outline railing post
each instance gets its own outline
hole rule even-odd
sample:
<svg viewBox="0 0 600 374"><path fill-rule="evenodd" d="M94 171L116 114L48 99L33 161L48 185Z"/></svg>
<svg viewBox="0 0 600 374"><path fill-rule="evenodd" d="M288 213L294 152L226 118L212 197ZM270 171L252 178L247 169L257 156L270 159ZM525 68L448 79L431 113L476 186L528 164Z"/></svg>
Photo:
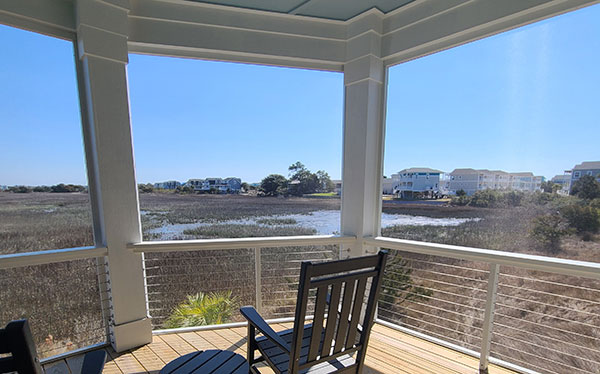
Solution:
<svg viewBox="0 0 600 374"><path fill-rule="evenodd" d="M481 352L479 370L481 374L488 374L488 368L491 342L494 314L497 292L499 273L499 265L495 263L491 263L488 284L486 305L483 328Z"/></svg>
<svg viewBox="0 0 600 374"><path fill-rule="evenodd" d="M259 313L263 313L262 296L262 290L261 275L262 271L261 260L261 248L256 246L255 251L255 283L256 287L255 288L256 308Z"/></svg>

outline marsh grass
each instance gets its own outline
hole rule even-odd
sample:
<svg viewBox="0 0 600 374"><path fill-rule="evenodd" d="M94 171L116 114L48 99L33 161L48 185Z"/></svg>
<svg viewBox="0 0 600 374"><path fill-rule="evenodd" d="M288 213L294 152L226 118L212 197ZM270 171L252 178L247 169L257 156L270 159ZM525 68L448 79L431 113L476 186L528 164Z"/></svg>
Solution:
<svg viewBox="0 0 600 374"><path fill-rule="evenodd" d="M213 223L259 216L268 216L292 214L306 214L320 210L340 210L340 199L281 198L273 197L258 197L239 195L200 195L154 194L140 194L140 209L148 214L148 219L155 219L161 222L171 224L203 222ZM148 230L143 220L143 229Z"/></svg>
<svg viewBox="0 0 600 374"><path fill-rule="evenodd" d="M93 245L93 236L89 195L82 193L35 193L23 194L0 192L0 253L2 254L77 247Z"/></svg>
<svg viewBox="0 0 600 374"><path fill-rule="evenodd" d="M197 239L208 238L230 238L253 237L290 236L301 235L314 235L317 231L314 229L300 227L274 226L265 226L253 224L237 224L219 225L214 225L202 226L192 229L184 230L184 234Z"/></svg>
<svg viewBox="0 0 600 374"><path fill-rule="evenodd" d="M256 221L256 223L264 225L269 225L273 226L282 225L293 225L298 224L296 220L292 218L263 218L265 219L260 219Z"/></svg>

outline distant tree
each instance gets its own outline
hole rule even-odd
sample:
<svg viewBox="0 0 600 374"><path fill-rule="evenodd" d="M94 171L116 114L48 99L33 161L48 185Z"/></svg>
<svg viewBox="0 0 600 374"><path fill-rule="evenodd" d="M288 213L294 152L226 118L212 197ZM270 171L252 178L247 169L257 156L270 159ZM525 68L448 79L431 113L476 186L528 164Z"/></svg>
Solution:
<svg viewBox="0 0 600 374"><path fill-rule="evenodd" d="M70 184L66 184L61 183L50 187L50 192L57 193L62 193L81 192L86 191L86 187L85 186Z"/></svg>
<svg viewBox="0 0 600 374"><path fill-rule="evenodd" d="M554 183L552 186L552 192L553 194L557 194L562 188L563 187L559 184Z"/></svg>
<svg viewBox="0 0 600 374"><path fill-rule="evenodd" d="M32 189L26 186L12 186L8 188L9 193L10 192L17 193L31 193L32 191Z"/></svg>
<svg viewBox="0 0 600 374"><path fill-rule="evenodd" d="M334 191L335 187L335 185L330 178L330 177L327 172L323 171L324 170L320 170L315 173L316 174L319 186L319 190L322 192L330 192Z"/></svg>
<svg viewBox="0 0 600 374"><path fill-rule="evenodd" d="M242 182L240 187L243 192L245 192L249 191L249 184L246 182Z"/></svg>
<svg viewBox="0 0 600 374"><path fill-rule="evenodd" d="M543 192L549 193L553 193L554 186L556 185L554 182L550 181L545 181L541 183L541 188Z"/></svg>
<svg viewBox="0 0 600 374"><path fill-rule="evenodd" d="M150 193L154 192L154 188L152 184L148 183L146 184L138 184L138 189L140 193Z"/></svg>
<svg viewBox="0 0 600 374"><path fill-rule="evenodd" d="M461 190L456 191L456 196L466 196L466 191L465 193L464 189L459 189Z"/></svg>
<svg viewBox="0 0 600 374"><path fill-rule="evenodd" d="M317 174L311 173L305 166L305 165L298 161L290 166L289 167L290 174L289 178L290 180L290 184L288 188L288 193L292 195L299 196L306 194L314 193L318 191L319 187L319 179Z"/></svg>
<svg viewBox="0 0 600 374"><path fill-rule="evenodd" d="M177 186L175 190L175 193L182 194L189 194L194 192L194 190L191 186L187 186L183 185L184 186Z"/></svg>
<svg viewBox="0 0 600 374"><path fill-rule="evenodd" d="M48 186L37 186L33 188L33 192L51 192L51 188Z"/></svg>
<svg viewBox="0 0 600 374"><path fill-rule="evenodd" d="M260 186L260 190L264 195L269 196L275 196L282 195L286 193L287 185L288 181L284 176L277 174L271 174L264 178L261 182Z"/></svg>
<svg viewBox="0 0 600 374"><path fill-rule="evenodd" d="M585 175L578 180L572 185L570 194L577 196L584 199L594 199L600 197L600 184L595 177L589 175Z"/></svg>

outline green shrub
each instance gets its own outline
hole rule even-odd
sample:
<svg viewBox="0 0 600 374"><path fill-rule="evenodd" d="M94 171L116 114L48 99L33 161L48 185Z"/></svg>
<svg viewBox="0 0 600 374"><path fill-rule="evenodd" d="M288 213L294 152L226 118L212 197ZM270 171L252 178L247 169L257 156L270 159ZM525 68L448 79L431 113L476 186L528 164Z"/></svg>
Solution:
<svg viewBox="0 0 600 374"><path fill-rule="evenodd" d="M568 222L559 215L557 214L549 214L536 217L532 222L532 227L530 231L530 236L543 248L554 254L560 252L560 242L561 238L569 233Z"/></svg>
<svg viewBox="0 0 600 374"><path fill-rule="evenodd" d="M591 200L589 204L590 207L595 209L600 210L600 198L596 198L592 200Z"/></svg>
<svg viewBox="0 0 600 374"><path fill-rule="evenodd" d="M13 186L8 188L8 191L14 193L31 193L32 191L32 189L26 186Z"/></svg>
<svg viewBox="0 0 600 374"><path fill-rule="evenodd" d="M583 199L591 200L596 198L600 198L600 182L597 181L596 178L590 175L583 176L572 185L570 194L577 196Z"/></svg>
<svg viewBox="0 0 600 374"><path fill-rule="evenodd" d="M510 191L500 195L500 199L503 204L507 206L512 207L520 206L522 202L524 197L524 193L523 192L515 191Z"/></svg>
<svg viewBox="0 0 600 374"><path fill-rule="evenodd" d="M570 227L580 234L587 233L596 233L600 228L600 215L598 214L598 210L589 206L583 206L574 204L561 208L560 211L561 215L566 219Z"/></svg>
<svg viewBox="0 0 600 374"><path fill-rule="evenodd" d="M486 189L487 190L476 191L471 198L471 201L469 205L477 207L493 207L497 206L500 195L498 192L492 190Z"/></svg>
<svg viewBox="0 0 600 374"><path fill-rule="evenodd" d="M468 205L471 201L471 198L468 196L464 195L460 195L456 194L458 195L452 197L451 200L451 204L454 205L460 206L464 206Z"/></svg>
<svg viewBox="0 0 600 374"><path fill-rule="evenodd" d="M237 307L238 302L237 297L232 296L232 291L225 291L223 292L213 292L206 294L201 292L194 295L188 295L187 300L176 307L164 324L165 328L191 327L196 326L220 324L228 322Z"/></svg>

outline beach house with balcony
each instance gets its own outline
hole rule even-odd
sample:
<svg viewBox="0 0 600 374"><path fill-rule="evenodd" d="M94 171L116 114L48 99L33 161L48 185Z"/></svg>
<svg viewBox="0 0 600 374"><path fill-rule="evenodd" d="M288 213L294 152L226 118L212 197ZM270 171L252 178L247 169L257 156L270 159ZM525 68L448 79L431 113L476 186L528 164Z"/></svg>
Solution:
<svg viewBox="0 0 600 374"><path fill-rule="evenodd" d="M570 174L571 174L570 187L572 187L574 183L586 175L595 177L600 183L600 161L589 161L587 162L583 162L574 166Z"/></svg>
<svg viewBox="0 0 600 374"><path fill-rule="evenodd" d="M418 193L423 195L434 196L440 192L440 178L443 173L442 171L434 169L422 167L414 167L401 170L391 176L392 188L392 193L403 198L413 198Z"/></svg>
<svg viewBox="0 0 600 374"><path fill-rule="evenodd" d="M469 195L473 195L476 191L489 189L496 190L509 190L525 192L532 192L540 190L544 177L540 176L536 176L531 172L521 172L511 173L500 170L462 168L453 170L449 175L447 186L451 194L455 194L458 190L464 190Z"/></svg>
<svg viewBox="0 0 600 374"><path fill-rule="evenodd" d="M247 325L195 326L171 332L152 322L162 316L156 309L157 297L171 298L169 287L185 282L207 286L213 280L252 287L247 299L260 311L268 311L269 280L285 278L287 289L298 277L300 260L314 260L315 253L330 252L334 258L354 258L386 247L400 258L411 252L417 256L415 264L429 263L436 268L427 285L465 281L450 292L466 302L459 310L456 301L433 308L420 299L420 315L403 308L390 309L381 302L365 362L374 372L387 374L406 373L598 373L598 333L596 309L600 264L590 262L382 237L381 198L385 136L386 97L389 67L595 4L595 0L440 0L342 1L302 0L277 1L199 0L7 0L0 2L0 23L72 41L78 90L93 223L93 243L88 247L14 251L0 256L0 267L6 290L14 287L10 279L32 279L31 272L47 277L43 294L24 286L18 294L28 297L30 307L45 310L49 324L67 320L81 336L93 328L96 335L86 335L78 346L67 340L60 355L43 359L48 373L77 364L80 351L106 350L111 354L106 373L155 373L174 358L197 350L216 349L244 351ZM159 242L143 239L133 148L127 68L130 53L332 71L343 75L342 181L339 235L203 239ZM450 173L449 189L473 192L485 188L509 188L511 177L500 171L457 169ZM93 326L78 324L78 314L52 297L57 291L70 292L77 286L99 291L88 302L98 310L99 322ZM542 273L577 278L577 284L563 288L594 294L592 302L575 301L568 293L532 292L533 284L557 283L555 278L543 278ZM272 301L277 331L288 328L296 316L281 311L284 304L296 301L295 295ZM559 316L541 313L530 321L531 310L510 308L516 299L533 299L538 296L546 311L558 308ZM157 259L180 261L189 272L166 279ZM16 317L26 316L31 310L11 310L11 300L0 300L4 310ZM573 169L580 173L597 170L594 163ZM521 273L516 277L502 273L505 268L517 268ZM203 189L204 180L191 179L186 184ZM211 265L198 269L199 258L212 260ZM556 342L566 341L568 351L555 348ZM343 297L353 298L352 289L344 286ZM42 331L37 333L36 340L53 339ZM458 269L462 273L444 275L442 269ZM218 266L228 259L235 260L235 266ZM389 279L390 291L403 287ZM559 327L546 325L550 319L561 321ZM210 277L200 282L193 277L203 273ZM74 282L79 278L91 279L92 284ZM426 298L442 298L442 292L436 292ZM585 321L575 321L574 315L582 315ZM166 300L175 307L179 300ZM451 321L452 328L439 323ZM467 315L469 320L452 320ZM286 134L285 120L280 131Z"/></svg>
<svg viewBox="0 0 600 374"><path fill-rule="evenodd" d="M173 190L182 185L180 182L174 180L170 180L172 181L169 181L154 183L154 188L159 189Z"/></svg>
<svg viewBox="0 0 600 374"><path fill-rule="evenodd" d="M224 194L225 193L239 193L241 190L241 179L235 177L221 178L217 178L212 177L204 179L191 179L184 185L192 187L194 191L204 193L211 192Z"/></svg>

